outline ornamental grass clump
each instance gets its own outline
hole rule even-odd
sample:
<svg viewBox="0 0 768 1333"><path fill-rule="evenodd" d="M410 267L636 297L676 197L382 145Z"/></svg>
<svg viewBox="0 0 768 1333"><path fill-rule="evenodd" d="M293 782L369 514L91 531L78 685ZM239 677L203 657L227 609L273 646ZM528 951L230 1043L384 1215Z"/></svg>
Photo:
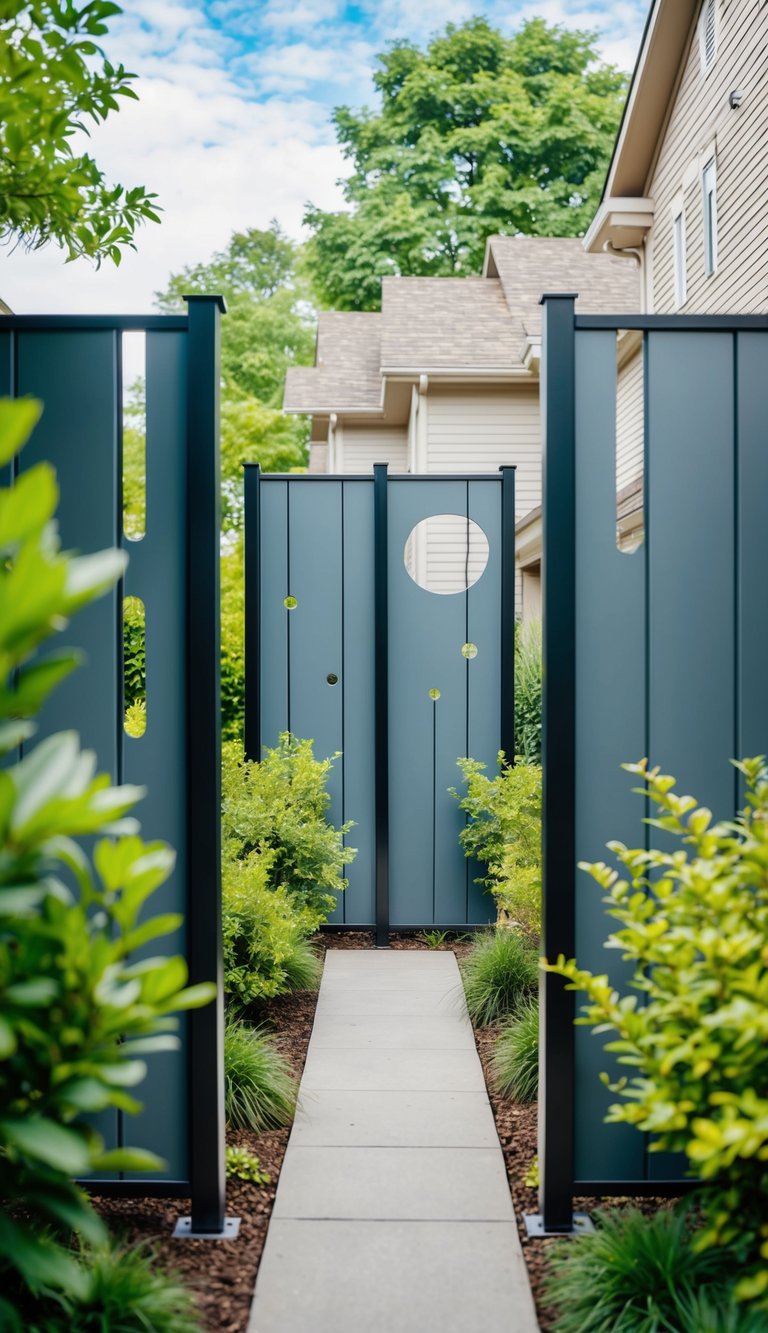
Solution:
<svg viewBox="0 0 768 1333"><path fill-rule="evenodd" d="M542 625L540 620L532 619L516 624L514 698L516 747L519 754L526 762L541 764L542 718Z"/></svg>
<svg viewBox="0 0 768 1333"><path fill-rule="evenodd" d="M733 1309L726 1270L718 1253L697 1251L686 1215L665 1209L652 1216L632 1208L596 1213L596 1231L556 1245L550 1252L545 1304L559 1313L554 1325L556 1333L726 1333L756 1333L764 1325L720 1322L729 1306ZM688 1323L689 1316L702 1311L702 1301L715 1315L715 1323Z"/></svg>
<svg viewBox="0 0 768 1333"><path fill-rule="evenodd" d="M537 999L532 996L519 1006L516 1014L507 1022L496 1043L492 1061L493 1077L496 1088L501 1094L522 1102L536 1101L538 1090L539 1008Z"/></svg>
<svg viewBox="0 0 768 1333"><path fill-rule="evenodd" d="M619 994L606 975L594 975L562 957L548 967L588 997L579 1022L615 1036L605 1046L627 1073L602 1077L617 1097L606 1119L630 1124L652 1136L651 1151L683 1152L702 1184L695 1197L704 1219L693 1244L697 1252L724 1250L738 1279L733 1290L739 1300L757 1302L768 1325L768 826L768 769L762 756L736 764L745 783L746 807L734 822L713 823L712 812L674 791L675 780L643 762L626 767L643 781L639 792L657 812L650 825L664 832L669 850L630 849L617 841L608 845L628 873L626 877L603 863L584 866L602 888L610 915L620 924L607 942L633 967L632 993Z"/></svg>
<svg viewBox="0 0 768 1333"><path fill-rule="evenodd" d="M479 938L461 964L462 977L467 1006L471 1018L480 1025L492 1024L516 1012L535 990L538 976L537 954L522 937L509 928L499 928Z"/></svg>
<svg viewBox="0 0 768 1333"><path fill-rule="evenodd" d="M24 1325L24 1333L202 1333L202 1324L193 1295L174 1274L166 1273L158 1268L155 1252L143 1245L130 1247L108 1244L84 1254L87 1271L86 1283L80 1296L64 1298L55 1305L44 1301Z"/></svg>
<svg viewBox="0 0 768 1333"><path fill-rule="evenodd" d="M225 1080L225 1111L227 1122L233 1129L248 1129L259 1132L289 1124L293 1117L296 1099L296 1083L289 1066L268 1034L241 1020L229 1019L226 1024L224 1046Z"/></svg>

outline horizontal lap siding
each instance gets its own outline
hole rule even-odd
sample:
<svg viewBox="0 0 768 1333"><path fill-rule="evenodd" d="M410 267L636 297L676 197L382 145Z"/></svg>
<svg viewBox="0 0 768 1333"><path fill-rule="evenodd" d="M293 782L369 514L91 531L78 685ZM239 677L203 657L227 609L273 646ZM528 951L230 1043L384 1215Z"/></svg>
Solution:
<svg viewBox="0 0 768 1333"><path fill-rule="evenodd" d="M768 5L752 0L717 0L718 46L714 64L706 76L701 73L698 34L694 32L676 98L646 193L655 200L655 221L652 229L653 309L657 312L674 311L674 288L671 204L683 188L684 174L715 139L717 160L718 272L707 276L704 269L703 205L699 164L684 192L687 248L687 301L682 311L696 313L753 313L768 310L768 254L766 216L768 189ZM728 106L728 95L737 88L743 95L743 104L735 111Z"/></svg>
<svg viewBox="0 0 768 1333"><path fill-rule="evenodd" d="M622 490L641 475L643 468L644 418L644 395L643 354L641 346L619 370L617 381L617 417L616 468L617 491Z"/></svg>
<svg viewBox="0 0 768 1333"><path fill-rule="evenodd" d="M392 473L403 473L407 471L407 428L378 427L374 428L352 427L345 424L343 428L342 452L343 462L340 471L346 474L362 474L372 472L375 463L388 463Z"/></svg>

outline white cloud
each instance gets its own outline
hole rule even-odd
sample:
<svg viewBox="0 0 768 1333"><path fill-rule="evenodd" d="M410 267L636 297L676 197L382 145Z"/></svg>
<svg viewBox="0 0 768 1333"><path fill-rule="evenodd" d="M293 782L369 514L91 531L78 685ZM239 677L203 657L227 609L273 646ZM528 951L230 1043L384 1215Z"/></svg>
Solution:
<svg viewBox="0 0 768 1333"><path fill-rule="evenodd" d="M90 147L109 179L157 191L164 211L161 226L147 225L137 235L138 253L127 252L119 271L106 262L97 273L84 260L68 266L54 248L32 253L0 251L0 294L14 309L26 311L87 310L146 311L170 273L223 247L233 229L266 225L276 216L291 235L299 237L304 204L310 200L324 209L342 206L337 180L348 171L329 122L329 108L341 101L356 105L372 99L371 73L376 52L397 37L421 41L450 22L461 22L479 10L472 0L371 0L359 0L355 22L337 0L126 0L124 14L114 22L105 44L110 58L139 73L139 103L125 101L119 113L94 132ZM627 69L633 64L647 0L511 0L487 0L485 9L491 20L509 32L533 14L573 27L602 28L601 53Z"/></svg>

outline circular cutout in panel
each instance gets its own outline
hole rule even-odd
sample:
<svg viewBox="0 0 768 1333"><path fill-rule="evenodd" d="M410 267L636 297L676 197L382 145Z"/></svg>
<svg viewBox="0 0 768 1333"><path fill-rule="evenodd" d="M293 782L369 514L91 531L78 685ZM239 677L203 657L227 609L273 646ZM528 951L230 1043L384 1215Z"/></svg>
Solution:
<svg viewBox="0 0 768 1333"><path fill-rule="evenodd" d="M441 696L441 691L437 688L433 688L428 691L430 699L434 702L438 700Z"/></svg>
<svg viewBox="0 0 768 1333"><path fill-rule="evenodd" d="M286 609L291 610L295 609L298 605L297 599L293 596L289 595L284 598L283 604Z"/></svg>
<svg viewBox="0 0 768 1333"><path fill-rule="evenodd" d="M335 686L338 682L338 674L330 672L326 677L327 683L331 686Z"/></svg>
<svg viewBox="0 0 768 1333"><path fill-rule="evenodd" d="M474 659L478 653L477 647L474 643L468 642L461 647L461 653L464 658L468 660Z"/></svg>
<svg viewBox="0 0 768 1333"><path fill-rule="evenodd" d="M410 532L404 548L404 561L406 570L415 583L424 590L443 595L463 593L477 582L485 570L489 556L489 543L484 531L477 523L463 515L451 514L431 515L420 521Z"/></svg>

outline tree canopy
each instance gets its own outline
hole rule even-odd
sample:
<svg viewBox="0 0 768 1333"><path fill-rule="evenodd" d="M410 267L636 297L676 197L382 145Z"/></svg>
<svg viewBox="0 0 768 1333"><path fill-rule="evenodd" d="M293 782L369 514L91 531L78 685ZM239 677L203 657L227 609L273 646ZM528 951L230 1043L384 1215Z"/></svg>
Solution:
<svg viewBox="0 0 768 1333"><path fill-rule="evenodd" d="M382 102L378 110L338 107L333 115L337 136L354 169L343 185L350 211L324 212L310 205L304 217L311 231L307 259L319 301L340 309L375 309L379 306L382 275L461 275L480 271L486 238L491 234L579 235L587 228L599 196L626 93L626 76L598 59L595 34L550 26L539 17L524 24L516 34L507 38L481 17L458 26L451 24L423 50L408 42L396 42L380 58L374 81Z"/></svg>
<svg viewBox="0 0 768 1333"><path fill-rule="evenodd" d="M65 249L69 260L85 255L98 263L106 256L118 265L124 248L133 245L134 231L143 220L159 221L155 197L140 186L129 188L108 182L92 156L73 147L73 136L119 109L119 98L137 98L132 84L136 77L120 65L112 66L95 40L107 33L107 21L122 11L112 0L95 0L81 5L72 0L4 0L0 7L0 240L15 241L33 250L55 240Z"/></svg>

